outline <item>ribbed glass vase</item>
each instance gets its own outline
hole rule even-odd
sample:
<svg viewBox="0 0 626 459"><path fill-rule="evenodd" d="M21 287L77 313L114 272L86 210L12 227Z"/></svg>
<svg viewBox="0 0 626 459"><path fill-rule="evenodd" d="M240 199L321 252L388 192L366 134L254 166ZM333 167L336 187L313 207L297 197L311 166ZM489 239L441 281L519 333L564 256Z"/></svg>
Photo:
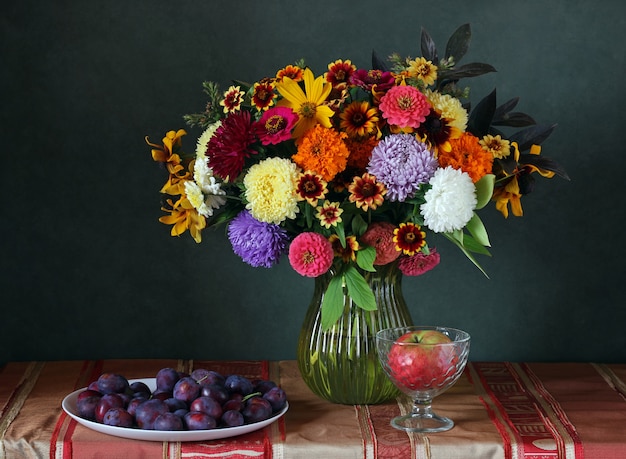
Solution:
<svg viewBox="0 0 626 459"><path fill-rule="evenodd" d="M321 324L321 307L332 273L328 273L315 279L314 293L301 328L297 352L297 360L302 377L310 389L319 396L334 403L347 404L376 404L389 400L398 394L397 390L385 374L378 360L375 343L375 335L380 329L412 325L412 321L401 290L401 273L395 263L377 267L377 272L361 272L371 288L376 299L377 311L365 311L353 303L345 288L343 297L344 307L342 316L330 329L323 331Z"/></svg>

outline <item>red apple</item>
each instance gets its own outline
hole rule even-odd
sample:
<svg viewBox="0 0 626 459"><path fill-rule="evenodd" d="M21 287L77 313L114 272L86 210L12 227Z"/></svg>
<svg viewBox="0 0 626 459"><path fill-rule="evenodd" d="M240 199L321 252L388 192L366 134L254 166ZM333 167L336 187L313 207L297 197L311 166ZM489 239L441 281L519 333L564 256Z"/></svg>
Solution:
<svg viewBox="0 0 626 459"><path fill-rule="evenodd" d="M444 345L451 342L450 338L437 330L414 330L406 333L397 339L391 347L388 358L388 363L391 376L401 385L412 390L426 390L441 385L455 371L455 367L458 361L458 356L453 345Z"/></svg>

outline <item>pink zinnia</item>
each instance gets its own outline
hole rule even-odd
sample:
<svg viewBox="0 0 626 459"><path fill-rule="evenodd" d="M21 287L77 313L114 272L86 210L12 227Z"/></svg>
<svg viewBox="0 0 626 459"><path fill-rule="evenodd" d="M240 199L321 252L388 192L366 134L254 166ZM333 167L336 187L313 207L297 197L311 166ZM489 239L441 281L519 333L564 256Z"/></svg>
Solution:
<svg viewBox="0 0 626 459"><path fill-rule="evenodd" d="M393 240L395 225L388 222L375 222L370 225L360 239L363 243L376 249L376 257L373 264L376 265L384 265L397 259L400 254Z"/></svg>
<svg viewBox="0 0 626 459"><path fill-rule="evenodd" d="M309 277L317 277L327 272L332 264L334 255L332 245L325 237L318 233L312 232L303 232L294 238L289 248L288 258L293 269L301 275Z"/></svg>
<svg viewBox="0 0 626 459"><path fill-rule="evenodd" d="M387 120L389 124L401 127L417 128L425 121L426 117L430 112L431 107L425 95L421 93L418 89L412 86L394 86L380 100L379 108L383 117Z"/></svg>
<svg viewBox="0 0 626 459"><path fill-rule="evenodd" d="M435 248L431 248L429 254L427 255L421 252L418 252L412 256L409 256L400 258L398 265L402 273L408 276L417 276L425 273L429 271L439 264L440 260L440 255L437 253Z"/></svg>
<svg viewBox="0 0 626 459"><path fill-rule="evenodd" d="M291 131L299 118L289 107L273 107L265 112L259 120L254 123L252 129L263 145L277 144L291 139Z"/></svg>

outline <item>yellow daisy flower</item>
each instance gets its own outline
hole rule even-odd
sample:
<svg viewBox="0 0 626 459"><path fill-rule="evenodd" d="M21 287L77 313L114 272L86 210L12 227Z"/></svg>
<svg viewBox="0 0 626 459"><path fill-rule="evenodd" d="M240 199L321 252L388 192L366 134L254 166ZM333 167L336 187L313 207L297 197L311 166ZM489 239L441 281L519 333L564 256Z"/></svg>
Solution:
<svg viewBox="0 0 626 459"><path fill-rule="evenodd" d="M301 137L306 131L318 124L328 128L332 127L330 119L334 114L333 110L324 103L328 97L332 89L332 85L324 81L323 75L315 78L311 70L307 68L304 71L304 92L298 83L288 77L284 77L282 81L276 84L276 88L283 98L276 105L290 107L299 117L293 132L293 137L297 139Z"/></svg>

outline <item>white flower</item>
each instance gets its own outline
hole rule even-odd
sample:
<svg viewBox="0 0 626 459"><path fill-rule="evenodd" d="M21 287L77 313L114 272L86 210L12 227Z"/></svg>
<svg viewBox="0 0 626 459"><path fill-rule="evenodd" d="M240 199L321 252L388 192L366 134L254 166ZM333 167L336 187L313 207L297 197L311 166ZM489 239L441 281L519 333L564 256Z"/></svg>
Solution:
<svg viewBox="0 0 626 459"><path fill-rule="evenodd" d="M470 176L466 173L449 166L444 169L439 168L429 182L432 188L425 193L424 197L426 202L420 206L421 213L424 218L424 224L434 232L450 232L463 228L473 216L473 212L477 203L475 187Z"/></svg>
<svg viewBox="0 0 626 459"><path fill-rule="evenodd" d="M199 214L207 218L213 216L213 210L218 208L226 202L225 199L220 196L209 195L205 196L202 191L201 187L195 181L187 180L184 185L187 198L193 207L197 210Z"/></svg>
<svg viewBox="0 0 626 459"><path fill-rule="evenodd" d="M208 127L201 135L197 140L196 153L196 158L205 157L208 143L213 136L215 132L221 125L221 121L217 121Z"/></svg>

